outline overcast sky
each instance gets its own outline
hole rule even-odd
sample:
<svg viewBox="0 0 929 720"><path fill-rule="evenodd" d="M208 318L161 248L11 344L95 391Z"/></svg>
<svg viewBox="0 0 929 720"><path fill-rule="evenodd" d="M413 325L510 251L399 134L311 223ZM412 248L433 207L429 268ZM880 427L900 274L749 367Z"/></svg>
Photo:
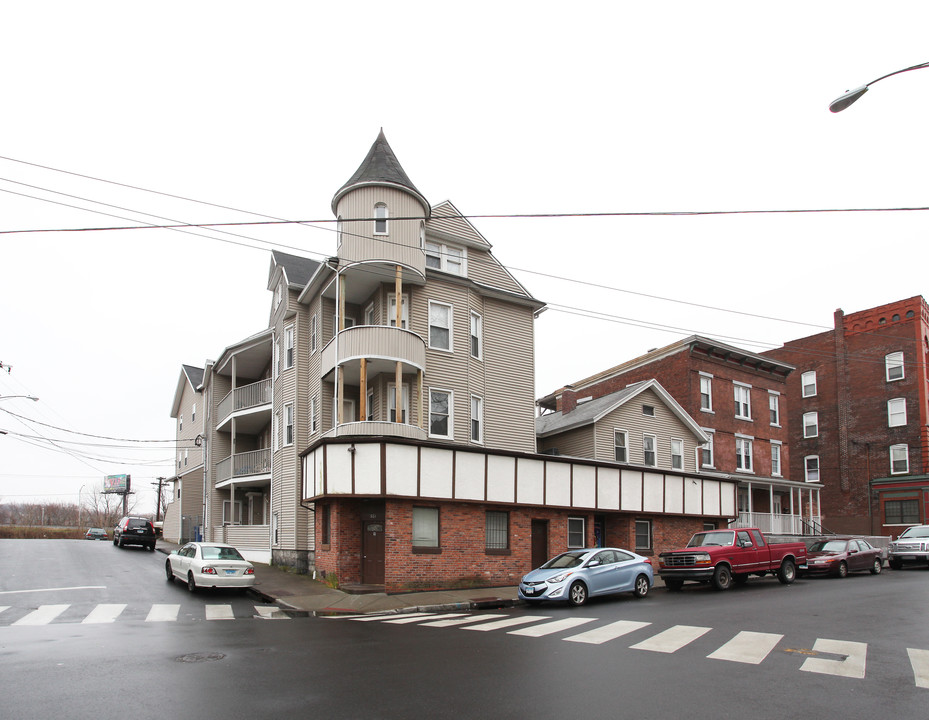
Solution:
<svg viewBox="0 0 929 720"><path fill-rule="evenodd" d="M834 116L827 104L846 90L928 59L929 3L805 2L397 3L217 2L30 2L5 6L0 31L3 104L0 125L0 358L0 395L32 394L41 400L0 399L0 502L39 496L72 503L112 473L131 473L142 511L154 509L152 480L172 473L173 448L161 442L175 437L169 411L182 363L201 366L229 345L266 327L272 298L266 287L271 247L317 259L335 253L333 225L234 227L235 236L200 230L59 231L144 224L246 222L263 218L331 221L330 198L360 164L381 127L410 178L433 205L448 198L466 215L494 215L916 208L929 207L929 69L883 80L853 107ZM696 332L757 352L831 327L835 308L850 312L925 293L927 211L474 219L496 254L536 297L551 304L536 324L536 387L539 395ZM175 195L188 201L99 182L80 175Z"/></svg>

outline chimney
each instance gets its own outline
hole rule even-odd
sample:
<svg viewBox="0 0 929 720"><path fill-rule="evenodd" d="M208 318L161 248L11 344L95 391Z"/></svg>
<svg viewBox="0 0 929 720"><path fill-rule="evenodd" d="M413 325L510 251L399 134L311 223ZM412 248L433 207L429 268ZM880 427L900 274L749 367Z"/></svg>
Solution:
<svg viewBox="0 0 929 720"><path fill-rule="evenodd" d="M568 414L576 408L577 404L577 393L571 385L567 385L562 389L561 402L561 410L563 414Z"/></svg>

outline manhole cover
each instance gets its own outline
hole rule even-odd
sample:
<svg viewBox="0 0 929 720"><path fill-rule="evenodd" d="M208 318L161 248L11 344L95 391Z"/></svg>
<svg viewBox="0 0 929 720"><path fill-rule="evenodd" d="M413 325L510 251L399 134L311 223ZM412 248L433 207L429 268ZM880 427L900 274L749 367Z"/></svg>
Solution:
<svg viewBox="0 0 929 720"><path fill-rule="evenodd" d="M223 659L225 655L221 653L199 652L201 653L191 653L177 657L176 662L193 663L214 661Z"/></svg>

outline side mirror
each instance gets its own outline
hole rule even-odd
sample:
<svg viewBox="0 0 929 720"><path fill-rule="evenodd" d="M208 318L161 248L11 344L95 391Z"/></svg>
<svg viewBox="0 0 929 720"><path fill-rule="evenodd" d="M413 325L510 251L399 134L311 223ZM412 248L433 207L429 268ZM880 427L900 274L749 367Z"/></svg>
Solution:
<svg viewBox="0 0 929 720"><path fill-rule="evenodd" d="M752 542L749 540L742 540L740 543L740 547L752 547Z"/></svg>
<svg viewBox="0 0 929 720"><path fill-rule="evenodd" d="M850 549L848 551L849 554L854 554L858 552L858 550L854 548Z"/></svg>
<svg viewBox="0 0 929 720"><path fill-rule="evenodd" d="M595 567L599 566L601 564L600 561L596 560L591 560L587 565L588 568Z"/></svg>

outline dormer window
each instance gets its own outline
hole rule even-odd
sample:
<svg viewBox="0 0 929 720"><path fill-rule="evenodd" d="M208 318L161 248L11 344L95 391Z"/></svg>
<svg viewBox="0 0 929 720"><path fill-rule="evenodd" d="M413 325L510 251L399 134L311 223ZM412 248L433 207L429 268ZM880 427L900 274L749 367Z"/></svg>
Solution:
<svg viewBox="0 0 929 720"><path fill-rule="evenodd" d="M374 234L388 234L388 209L385 203L377 203L374 208L375 225L374 230Z"/></svg>

